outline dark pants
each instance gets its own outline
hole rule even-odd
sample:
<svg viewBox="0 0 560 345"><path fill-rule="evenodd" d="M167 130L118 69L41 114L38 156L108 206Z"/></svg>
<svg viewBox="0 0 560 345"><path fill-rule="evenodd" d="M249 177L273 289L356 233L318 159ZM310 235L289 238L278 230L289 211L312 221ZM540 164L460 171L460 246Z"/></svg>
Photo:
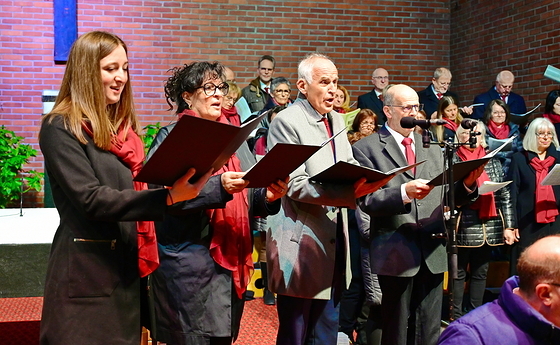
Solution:
<svg viewBox="0 0 560 345"><path fill-rule="evenodd" d="M279 294L277 297L277 309L279 321L279 326L276 345L335 345L337 341L339 310L333 299L328 300L310 299L294 297Z"/></svg>
<svg viewBox="0 0 560 345"><path fill-rule="evenodd" d="M441 313L443 296L442 286L444 273L432 274L423 262L420 270L414 277L408 277L378 276L382 292L382 345L436 345L440 334Z"/></svg>
<svg viewBox="0 0 560 345"><path fill-rule="evenodd" d="M464 285L467 267L470 263L470 274L471 274L469 286L469 302L466 306L466 310L470 311L482 304L486 285L487 274L493 248L486 244L481 247L471 248L458 248L458 279L454 279L453 294L453 318L457 319L463 315L463 307Z"/></svg>

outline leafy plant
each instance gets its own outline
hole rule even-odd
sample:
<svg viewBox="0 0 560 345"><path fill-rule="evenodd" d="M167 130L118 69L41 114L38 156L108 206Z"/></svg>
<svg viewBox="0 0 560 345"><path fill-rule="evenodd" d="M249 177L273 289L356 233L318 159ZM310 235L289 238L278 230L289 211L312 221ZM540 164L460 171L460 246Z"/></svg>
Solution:
<svg viewBox="0 0 560 345"><path fill-rule="evenodd" d="M147 153L156 135L162 126L161 126L160 122L155 123L157 124L151 124L144 127L143 128L143 129L145 133L142 135L142 139L144 144L145 152Z"/></svg>
<svg viewBox="0 0 560 345"><path fill-rule="evenodd" d="M28 163L30 158L36 156L37 151L27 144L22 143L24 138L16 135L13 131L8 130L3 124L0 127L0 208L5 208L9 203L18 199L23 188L23 193L33 190L40 191L43 174L33 170L23 171L23 165ZM26 181L25 185L22 180Z"/></svg>

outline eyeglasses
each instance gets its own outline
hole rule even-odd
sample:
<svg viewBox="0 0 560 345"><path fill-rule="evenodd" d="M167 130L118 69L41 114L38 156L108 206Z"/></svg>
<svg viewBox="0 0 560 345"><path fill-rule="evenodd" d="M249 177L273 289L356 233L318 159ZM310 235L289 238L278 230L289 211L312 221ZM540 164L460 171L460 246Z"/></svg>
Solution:
<svg viewBox="0 0 560 345"><path fill-rule="evenodd" d="M275 89L274 92L279 93L288 93L289 95L290 91L290 90Z"/></svg>
<svg viewBox="0 0 560 345"><path fill-rule="evenodd" d="M450 86L451 84L451 82L441 82L437 81L438 84L444 86Z"/></svg>
<svg viewBox="0 0 560 345"><path fill-rule="evenodd" d="M512 89L513 85L504 85L500 83L498 83L501 88L508 89Z"/></svg>
<svg viewBox="0 0 560 345"><path fill-rule="evenodd" d="M549 132L545 133L536 133L537 137L542 138L548 138L546 137L550 138L553 137L553 134Z"/></svg>
<svg viewBox="0 0 560 345"><path fill-rule="evenodd" d="M390 78L387 76L375 76L372 78L376 79L381 80L387 80Z"/></svg>
<svg viewBox="0 0 560 345"><path fill-rule="evenodd" d="M226 83L221 83L220 85L216 85L212 83L207 83L196 89L198 89L202 88L207 96L211 96L215 95L217 89L219 89L224 96L228 93L229 89L229 85Z"/></svg>
<svg viewBox="0 0 560 345"><path fill-rule="evenodd" d="M414 112L418 112L422 110L423 108L423 104L418 104L414 105L410 105L406 106L400 105L388 105L386 106L392 107L396 107L401 108L404 113L407 114L411 113L414 109Z"/></svg>

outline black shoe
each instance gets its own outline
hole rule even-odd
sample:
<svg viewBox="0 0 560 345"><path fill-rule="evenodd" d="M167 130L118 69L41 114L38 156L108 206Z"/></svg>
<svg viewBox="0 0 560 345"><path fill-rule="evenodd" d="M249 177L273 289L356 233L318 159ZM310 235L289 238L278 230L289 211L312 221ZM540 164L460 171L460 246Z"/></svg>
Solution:
<svg viewBox="0 0 560 345"><path fill-rule="evenodd" d="M263 300L265 305L275 305L275 295L271 291L266 288L264 290L263 296Z"/></svg>

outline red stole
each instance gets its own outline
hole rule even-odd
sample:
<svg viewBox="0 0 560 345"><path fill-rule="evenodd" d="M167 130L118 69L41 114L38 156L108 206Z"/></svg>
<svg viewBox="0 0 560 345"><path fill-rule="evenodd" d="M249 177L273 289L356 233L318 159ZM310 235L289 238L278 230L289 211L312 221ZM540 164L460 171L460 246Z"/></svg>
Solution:
<svg viewBox="0 0 560 345"><path fill-rule="evenodd" d="M535 209L536 221L538 223L549 223L554 222L556 216L559 214L553 189L551 185L544 186L540 184L544 178L548 173L548 169L555 163L555 159L553 156L549 156L545 159L540 161L539 157L535 157L528 163L535 169L536 173Z"/></svg>
<svg viewBox="0 0 560 345"><path fill-rule="evenodd" d="M242 192L233 194L233 200L229 201L224 209L207 209L206 214L210 217L210 222L213 232L209 250L214 261L224 268L231 271L234 285L237 296L241 298L249 283L253 271L252 248L252 242L248 217L248 202L247 191L245 188ZM240 162L235 153L229 159L223 167L213 173L213 175L217 175L227 171L242 171ZM193 111L187 109L177 116L181 117L185 115L201 117ZM228 120L222 115L216 121L228 124Z"/></svg>
<svg viewBox="0 0 560 345"><path fill-rule="evenodd" d="M476 201L469 207L474 210L478 210L478 214L480 219L485 220L489 219L493 217L497 217L497 213L494 192L490 192L485 194L480 195ZM482 146L478 146L475 150L471 151L466 146L462 146L457 150L457 154L461 159L462 161L466 161L481 158L485 155L485 151ZM488 174L484 170L481 175L477 179L477 184L479 188L486 181L490 181Z"/></svg>
<svg viewBox="0 0 560 345"><path fill-rule="evenodd" d="M446 118L442 118L448 123L444 124L444 128L445 127L449 129L454 132L456 132L458 127L458 124L454 121Z"/></svg>
<svg viewBox="0 0 560 345"><path fill-rule="evenodd" d="M553 124L560 123L560 115L551 113L547 114L543 114L543 117L548 118Z"/></svg>
<svg viewBox="0 0 560 345"><path fill-rule="evenodd" d="M487 126L489 131L497 138L495 139L507 139L509 136L510 131L510 127L509 125L504 123L499 128L498 126L494 121L490 120Z"/></svg>
<svg viewBox="0 0 560 345"><path fill-rule="evenodd" d="M225 117L231 125L240 126L241 122L240 117L235 106L231 106L233 107L229 109L225 109L223 106L221 109L222 117Z"/></svg>
<svg viewBox="0 0 560 345"><path fill-rule="evenodd" d="M142 167L144 159L144 146L139 136L130 127L126 133L121 128L116 135L111 138L111 147L109 151L118 157L131 170L132 178L136 177ZM154 221L137 221L138 262L140 277L145 277L154 271L159 265L159 260ZM136 191L140 191L148 189L147 184L143 182L133 181L133 186ZM83 129L93 138L93 132L89 123L82 122Z"/></svg>

